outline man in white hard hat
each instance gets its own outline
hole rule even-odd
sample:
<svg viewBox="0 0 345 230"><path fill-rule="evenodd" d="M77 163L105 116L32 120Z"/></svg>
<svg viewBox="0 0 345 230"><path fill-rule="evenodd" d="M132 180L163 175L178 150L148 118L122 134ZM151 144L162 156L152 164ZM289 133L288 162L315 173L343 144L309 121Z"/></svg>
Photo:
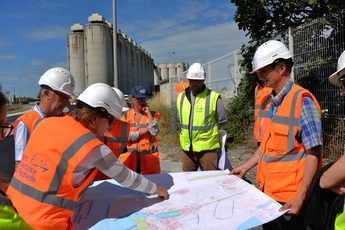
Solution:
<svg viewBox="0 0 345 230"><path fill-rule="evenodd" d="M30 137L31 133L33 129L33 125L34 121L38 118L44 117L61 116L65 115L63 110L66 106L70 104L70 100L73 95L74 97L75 81L73 77L66 69L59 67L55 67L46 71L40 78L38 82L41 88L39 93L40 95L40 101L35 105L33 110L21 116L15 121L14 126L15 150L15 156L16 166L20 161L24 150Z"/></svg>
<svg viewBox="0 0 345 230"><path fill-rule="evenodd" d="M234 169L229 173L242 177L254 166L258 165L256 177L259 189L284 206L279 211L290 209L287 214L280 217L275 220L263 225L263 229L306 229L304 221L304 215L300 212L312 179L316 172L322 165L322 144L321 121L321 112L319 104L313 95L307 90L294 83L290 77L293 65L292 54L282 42L271 40L261 45L257 50L252 61L253 69L252 73L256 73L262 77L267 86L272 88L271 101L269 111L270 119L267 127L267 131L262 138L261 144L251 157L243 164Z"/></svg>
<svg viewBox="0 0 345 230"><path fill-rule="evenodd" d="M227 124L227 118L224 105L218 93L207 88L204 82L206 78L206 71L200 63L193 63L188 70L187 75L189 86L185 91L179 94L177 100L177 108L179 120L181 125L180 144L183 151L183 171L197 171L199 166L201 166L203 170L218 170L218 158L217 153L220 147L218 131Z"/></svg>

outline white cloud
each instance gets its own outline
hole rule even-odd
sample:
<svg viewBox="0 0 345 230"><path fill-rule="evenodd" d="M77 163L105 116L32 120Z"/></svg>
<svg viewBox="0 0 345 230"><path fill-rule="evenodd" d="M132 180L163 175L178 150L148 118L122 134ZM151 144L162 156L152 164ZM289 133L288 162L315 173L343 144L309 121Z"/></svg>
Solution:
<svg viewBox="0 0 345 230"><path fill-rule="evenodd" d="M46 26L39 28L32 29L24 35L26 39L38 41L42 41L54 39L65 39L66 37L67 32L69 32L69 28L67 27L62 26L58 25L46 25Z"/></svg>
<svg viewBox="0 0 345 230"><path fill-rule="evenodd" d="M45 64L45 62L40 60L34 60L30 62L30 66L41 66Z"/></svg>
<svg viewBox="0 0 345 230"><path fill-rule="evenodd" d="M156 40L144 42L140 45L149 52L156 63L173 62L175 58L177 62L183 62L192 63L196 61L204 63L215 59L221 56L232 52L236 49L239 50L242 44L246 44L248 40L245 36L245 32L238 30L236 23L230 22L214 26L210 26L194 31L186 32ZM175 52L174 57L170 52Z"/></svg>
<svg viewBox="0 0 345 230"><path fill-rule="evenodd" d="M14 60L19 59L22 57L11 54L0 54L0 60L5 60L3 61L10 60Z"/></svg>

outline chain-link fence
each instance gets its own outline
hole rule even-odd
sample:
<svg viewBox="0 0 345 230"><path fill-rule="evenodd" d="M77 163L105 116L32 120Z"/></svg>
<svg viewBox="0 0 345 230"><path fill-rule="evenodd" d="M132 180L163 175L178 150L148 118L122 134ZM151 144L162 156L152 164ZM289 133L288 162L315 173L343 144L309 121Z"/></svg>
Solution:
<svg viewBox="0 0 345 230"><path fill-rule="evenodd" d="M241 73L239 68L240 64L241 56L239 55L237 49L235 51L216 59L203 64L206 72L206 76L205 85L210 89L219 93L225 106L226 106L231 99L237 94L237 87L243 75ZM183 81L187 74L187 71L173 76L169 78L170 93L171 97L172 119L172 125L173 131L177 130L179 124L178 124L176 104L177 95L176 90L176 83Z"/></svg>
<svg viewBox="0 0 345 230"><path fill-rule="evenodd" d="M304 83L315 96L318 100L323 111L322 116L324 136L324 145L325 155L328 159L333 160L337 159L343 154L345 149L344 128L344 120L345 116L344 99L340 97L339 92L340 89L329 82L328 77L336 71L337 63L338 58L345 49L345 9L338 13L313 21L309 23L292 29L291 31L293 47L294 61L294 69L293 69L295 81Z"/></svg>

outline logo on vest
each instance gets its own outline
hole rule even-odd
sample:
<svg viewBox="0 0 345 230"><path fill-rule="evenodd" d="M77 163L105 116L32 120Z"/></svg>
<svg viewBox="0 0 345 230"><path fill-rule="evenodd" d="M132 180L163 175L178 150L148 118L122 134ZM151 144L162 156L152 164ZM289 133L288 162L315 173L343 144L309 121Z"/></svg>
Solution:
<svg viewBox="0 0 345 230"><path fill-rule="evenodd" d="M202 106L197 106L194 108L194 112L197 113L202 113L204 110Z"/></svg>
<svg viewBox="0 0 345 230"><path fill-rule="evenodd" d="M36 175L38 172L43 173L47 171L48 171L48 165L46 162L45 156L40 153L38 153L33 156L31 160L29 160L27 155L23 155L22 159L16 170L16 171L20 176L29 181L35 183L36 181Z"/></svg>

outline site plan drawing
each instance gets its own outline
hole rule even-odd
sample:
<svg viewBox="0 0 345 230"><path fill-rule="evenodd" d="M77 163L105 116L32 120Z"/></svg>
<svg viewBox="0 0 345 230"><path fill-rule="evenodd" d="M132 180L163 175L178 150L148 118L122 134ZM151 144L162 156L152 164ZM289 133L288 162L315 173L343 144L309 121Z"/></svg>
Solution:
<svg viewBox="0 0 345 230"><path fill-rule="evenodd" d="M207 171L168 173L145 176L150 180L165 187L169 193L169 199L163 200L155 195L145 194L121 187L115 180L109 180L97 182L88 189L75 208L73 217L74 229L142 229L149 230L154 229L163 230L218 229L246 229L261 225L278 217L284 213L278 211L281 205L245 181L235 176L231 175L226 171Z"/></svg>

